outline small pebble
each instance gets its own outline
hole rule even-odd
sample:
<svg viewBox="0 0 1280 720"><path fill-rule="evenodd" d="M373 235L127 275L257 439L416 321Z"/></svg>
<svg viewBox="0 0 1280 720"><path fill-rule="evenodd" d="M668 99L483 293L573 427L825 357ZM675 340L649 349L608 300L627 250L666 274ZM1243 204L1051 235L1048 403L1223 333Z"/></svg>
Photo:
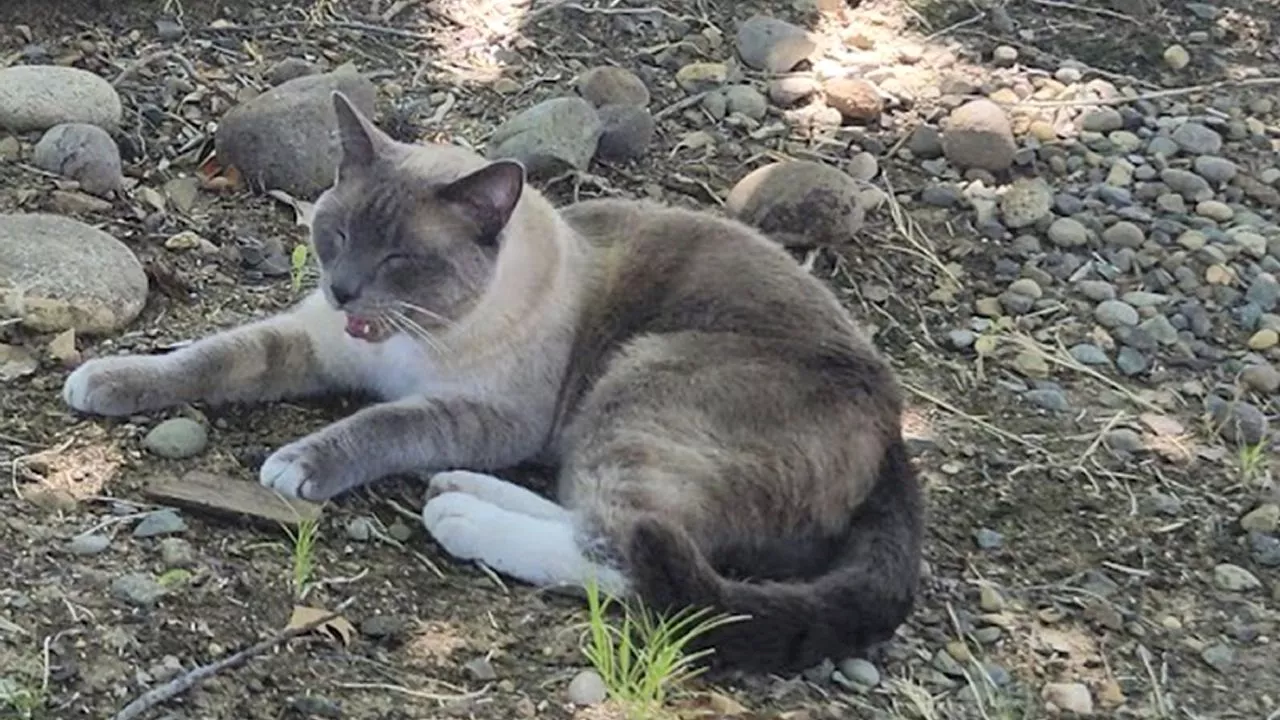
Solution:
<svg viewBox="0 0 1280 720"><path fill-rule="evenodd" d="M176 510L170 509L163 509L149 514L142 519L134 529L132 535L139 538L151 537L161 535L170 535L185 532L188 526Z"/></svg>
<svg viewBox="0 0 1280 720"><path fill-rule="evenodd" d="M859 690L867 690L879 686L881 679L880 673L873 663L861 658L848 658L838 664L838 672Z"/></svg>
<svg viewBox="0 0 1280 720"><path fill-rule="evenodd" d="M95 534L79 535L72 538L67 545L68 551L74 554L86 556L98 554L106 550L111 541L110 537L105 535L94 533Z"/></svg>
<svg viewBox="0 0 1280 720"><path fill-rule="evenodd" d="M986 528L982 528L974 532L974 539L979 548L984 550L999 549L1003 544L1003 536L999 533L993 530Z"/></svg>
<svg viewBox="0 0 1280 720"><path fill-rule="evenodd" d="M1230 592L1244 592L1261 588L1262 584L1258 578L1246 569L1230 563L1223 563L1216 566L1213 571L1214 585L1222 590Z"/></svg>
<svg viewBox="0 0 1280 720"><path fill-rule="evenodd" d="M578 673L571 681L568 687L567 694L569 700L572 704L582 706L590 706L602 703L607 698L607 688L601 676L593 670L585 670Z"/></svg>
<svg viewBox="0 0 1280 720"><path fill-rule="evenodd" d="M206 449L208 442L208 432L204 425L189 418L179 417L163 421L146 434L142 445L151 452L162 457L170 459L184 459L196 456Z"/></svg>

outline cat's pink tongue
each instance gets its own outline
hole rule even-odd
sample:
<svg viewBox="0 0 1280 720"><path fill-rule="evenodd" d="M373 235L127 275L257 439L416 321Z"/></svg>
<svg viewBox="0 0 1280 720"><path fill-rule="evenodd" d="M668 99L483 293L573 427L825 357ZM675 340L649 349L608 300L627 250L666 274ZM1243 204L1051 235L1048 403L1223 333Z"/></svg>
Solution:
<svg viewBox="0 0 1280 720"><path fill-rule="evenodd" d="M370 334L371 328L371 324L367 319L356 316L347 315L345 329L348 335L353 337L362 339L367 338Z"/></svg>

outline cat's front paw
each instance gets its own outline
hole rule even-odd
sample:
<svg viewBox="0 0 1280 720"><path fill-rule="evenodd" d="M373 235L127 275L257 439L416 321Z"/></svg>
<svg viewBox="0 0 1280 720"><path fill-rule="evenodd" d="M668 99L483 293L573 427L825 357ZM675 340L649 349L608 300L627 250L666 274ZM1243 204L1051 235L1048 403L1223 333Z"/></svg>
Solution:
<svg viewBox="0 0 1280 720"><path fill-rule="evenodd" d="M453 557L464 560L484 559L487 541L492 539L501 520L502 510L478 498L462 492L450 491L434 496L423 508L422 517L425 528L437 542Z"/></svg>
<svg viewBox="0 0 1280 720"><path fill-rule="evenodd" d="M354 485L349 472L344 471L344 463L323 450L323 442L306 438L280 448L269 457L260 468L259 477L261 484L278 492L287 497L315 501L324 501L341 493Z"/></svg>
<svg viewBox="0 0 1280 720"><path fill-rule="evenodd" d="M123 416L147 410L159 409L165 405L162 384L155 366L158 359L146 356L123 356L93 359L81 365L69 375L63 386L62 397L67 405L80 412L109 416Z"/></svg>

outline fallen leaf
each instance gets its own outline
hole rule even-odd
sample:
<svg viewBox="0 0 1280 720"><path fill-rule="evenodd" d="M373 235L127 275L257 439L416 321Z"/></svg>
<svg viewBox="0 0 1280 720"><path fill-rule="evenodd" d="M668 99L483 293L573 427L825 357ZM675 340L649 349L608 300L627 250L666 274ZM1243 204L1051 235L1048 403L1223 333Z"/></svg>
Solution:
<svg viewBox="0 0 1280 720"><path fill-rule="evenodd" d="M34 373L38 366L38 362L35 356L23 347L12 345L0 344L0 382L8 382Z"/></svg>
<svg viewBox="0 0 1280 720"><path fill-rule="evenodd" d="M345 618L339 615L319 624L315 629L326 632L345 646L349 645L356 628ZM297 629L314 622L330 614L330 611L306 606L295 606L290 619L287 625L287 629Z"/></svg>
<svg viewBox="0 0 1280 720"><path fill-rule="evenodd" d="M180 568L176 568L167 571L160 576L157 580L158 584L165 588L169 588L184 583L191 578L192 574L190 571Z"/></svg>
<svg viewBox="0 0 1280 720"><path fill-rule="evenodd" d="M1154 433L1158 436L1167 437L1175 437L1183 435L1186 431L1182 424L1174 418L1164 415L1152 412L1148 412L1140 415L1140 420Z"/></svg>

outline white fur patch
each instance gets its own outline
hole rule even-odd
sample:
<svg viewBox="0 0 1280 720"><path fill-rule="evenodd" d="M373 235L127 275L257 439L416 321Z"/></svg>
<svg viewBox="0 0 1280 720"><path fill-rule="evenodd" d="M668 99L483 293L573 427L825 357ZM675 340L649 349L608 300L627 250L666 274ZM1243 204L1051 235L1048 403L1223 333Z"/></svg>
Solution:
<svg viewBox="0 0 1280 720"><path fill-rule="evenodd" d="M450 471L433 475L429 482L428 498L448 492L462 492L476 497L505 510L527 516L569 523L571 517L569 511L552 501L526 488L490 475L467 471Z"/></svg>
<svg viewBox="0 0 1280 720"><path fill-rule="evenodd" d="M463 492L451 491L438 495L427 502L422 513L424 525L433 538L452 556L459 559L480 561L497 572L540 587L572 585L581 586L594 577L603 591L615 595L625 594L627 583L617 570L596 565L584 557L576 542L573 524L515 513Z"/></svg>
<svg viewBox="0 0 1280 720"><path fill-rule="evenodd" d="M269 456L260 468L259 479L261 484L280 493L289 498L302 498L309 499L305 493L310 489L307 482L312 479L306 457L305 446L299 441L282 447Z"/></svg>

